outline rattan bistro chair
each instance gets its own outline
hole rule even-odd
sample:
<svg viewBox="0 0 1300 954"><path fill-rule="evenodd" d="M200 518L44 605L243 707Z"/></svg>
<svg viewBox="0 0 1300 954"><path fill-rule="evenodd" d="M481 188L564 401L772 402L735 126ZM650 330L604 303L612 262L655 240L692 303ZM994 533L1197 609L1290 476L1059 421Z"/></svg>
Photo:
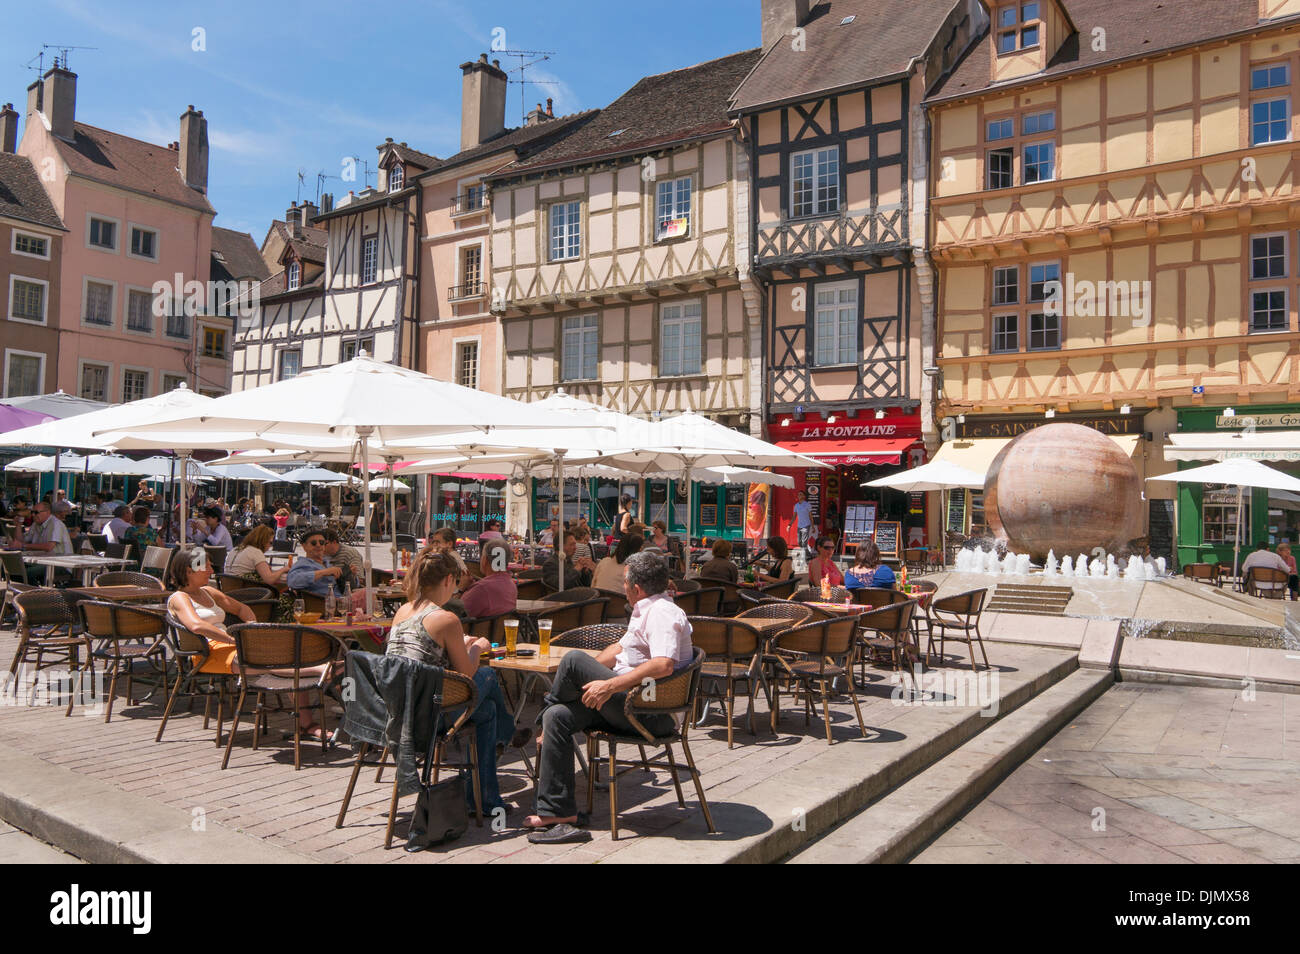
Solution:
<svg viewBox="0 0 1300 954"><path fill-rule="evenodd" d="M782 631L773 638L770 662L777 678L773 680L772 726L775 733L780 715L780 679L787 679L804 692L805 724L811 723L813 683L816 683L821 697L827 742L833 745L829 707L830 686L836 677L843 676L847 691L851 698L863 738L867 736L851 673L855 648L856 619L852 617L838 617L830 619L813 620Z"/></svg>
<svg viewBox="0 0 1300 954"><path fill-rule="evenodd" d="M675 603L689 616L719 616L721 609L721 601L724 591L722 587L709 587L683 591L679 590L673 598Z"/></svg>
<svg viewBox="0 0 1300 954"><path fill-rule="evenodd" d="M1209 583L1217 587L1221 587L1222 581L1221 567L1217 564L1205 562L1185 564L1182 569L1184 578L1199 582Z"/></svg>
<svg viewBox="0 0 1300 954"><path fill-rule="evenodd" d="M1268 599L1282 600L1286 598L1289 574L1282 570L1271 567L1255 566L1245 573L1245 592L1251 596Z"/></svg>
<svg viewBox="0 0 1300 954"><path fill-rule="evenodd" d="M593 587L578 586L547 594L546 599L554 602L577 603L593 599L602 595L601 591Z"/></svg>
<svg viewBox="0 0 1300 954"><path fill-rule="evenodd" d="M796 602L827 602L823 598L820 587L808 586L796 590L789 598ZM850 598L850 591L842 586L830 586L829 602L836 603L842 603Z"/></svg>
<svg viewBox="0 0 1300 954"><path fill-rule="evenodd" d="M794 592L798 589L801 582L807 582L793 575L793 577L760 586L760 592L768 596L785 599L792 599Z"/></svg>
<svg viewBox="0 0 1300 954"><path fill-rule="evenodd" d="M121 586L135 586L162 591L164 588L161 581L155 576L141 572L127 571L109 571L98 575L93 582L94 587Z"/></svg>
<svg viewBox="0 0 1300 954"><path fill-rule="evenodd" d="M865 663L868 653L888 656L896 672L904 670L909 659L909 648L913 646L913 617L918 607L916 600L906 600L873 609L858 616L858 638L862 651L859 655L859 668L860 682L866 683ZM915 651L919 657L919 645Z"/></svg>
<svg viewBox="0 0 1300 954"><path fill-rule="evenodd" d="M625 636L627 629L626 624L612 623L598 623L576 627L551 639L551 647L576 648L594 651L601 651L617 643Z"/></svg>
<svg viewBox="0 0 1300 954"><path fill-rule="evenodd" d="M701 699L716 699L725 706L728 748L734 748L734 711L736 682L746 683L748 701L747 724L750 735L756 735L753 710L756 690L762 679L763 634L746 620L703 616L689 616L693 644L707 654L703 667ZM710 692L710 685L717 687Z"/></svg>
<svg viewBox="0 0 1300 954"><path fill-rule="evenodd" d="M90 672L93 692L93 647L88 638L82 633L69 603L61 592L48 588L35 588L17 594L14 601L18 614L19 644L10 668L11 675L17 674L20 666L29 661L34 663L34 672L61 665L80 674L86 670ZM66 715L70 716L76 696L76 692L70 693ZM36 693L37 681L32 681L32 696Z"/></svg>
<svg viewBox="0 0 1300 954"><path fill-rule="evenodd" d="M691 776L710 834L716 832L701 780L688 744L689 718L694 711L706 653L696 646L692 661L688 666L655 684L653 698L647 699L645 690L634 689L626 694L624 715L637 732L630 734L595 728L588 731L588 756L594 769L588 773L588 813L594 807L595 765L599 757L601 741L608 745L610 821L612 840L618 840L617 784L619 776L635 768L661 768L670 771L680 807L686 807L678 775L683 770ZM665 748L666 762L645 760L630 762L617 760L618 744L655 745ZM655 735L646 729L640 718L659 715L677 716L679 727L664 735ZM681 744L687 765L683 767L677 764L672 749L673 744Z"/></svg>
<svg viewBox="0 0 1300 954"><path fill-rule="evenodd" d="M939 655L942 662L946 638L971 645L971 666L973 671L977 668L974 657L974 643L978 643L984 660L985 667L991 669L978 628L988 589L977 589L933 601L928 612L931 635L927 641L926 662L928 666L930 653L936 634L939 640Z"/></svg>
<svg viewBox="0 0 1300 954"><path fill-rule="evenodd" d="M541 579L526 579L521 576L517 581L517 599L539 600L547 597L548 592Z"/></svg>
<svg viewBox="0 0 1300 954"><path fill-rule="evenodd" d="M165 637L177 665L177 671L155 740L160 743L179 695L189 696L191 700L201 694L205 700L203 729L209 729L211 700L215 693L218 702L217 727L214 744L221 746L224 726L224 706L227 689L232 689L237 679L235 675L222 672L205 673L200 671L210 654L210 645L206 637L187 628L169 612L164 614Z"/></svg>
<svg viewBox="0 0 1300 954"><path fill-rule="evenodd" d="M599 597L564 605L554 610L538 614L537 620L551 620L553 635L561 634L575 628L604 622L608 617L609 597Z"/></svg>
<svg viewBox="0 0 1300 954"><path fill-rule="evenodd" d="M788 601L772 600L747 609L738 614L735 618L739 620L746 620L751 619L758 620L781 619L788 620L791 626L798 625L813 619L813 609L805 605Z"/></svg>
<svg viewBox="0 0 1300 954"><path fill-rule="evenodd" d="M19 551L0 552L0 578L5 584L3 603L0 607L0 621L13 605L14 598L18 593L35 588L29 581L26 571L26 566L22 559L22 555Z"/></svg>
<svg viewBox="0 0 1300 954"><path fill-rule="evenodd" d="M900 591L886 588L868 587L851 590L853 602L858 605L865 605L876 608L902 603L908 601L908 596Z"/></svg>
<svg viewBox="0 0 1300 954"><path fill-rule="evenodd" d="M103 660L111 678L106 701L104 723L108 723L111 718L119 676L126 675L126 705L134 705L132 690L136 663L142 660L152 666L165 695L168 689L166 674L167 664L165 653L165 621L161 613L136 607L92 600L82 600L78 604L86 637L99 644L92 651L92 657Z"/></svg>
<svg viewBox="0 0 1300 954"><path fill-rule="evenodd" d="M346 650L338 638L329 632L305 626L287 624L241 623L228 630L235 641L240 679L240 695L235 707L230 734L221 766L223 770L227 767L245 700L250 689L255 693L253 750L259 747L263 716L273 709L265 703L267 694L297 693L301 691L316 692L320 698L320 703L309 703L305 708L318 710L321 715L322 751L328 748L328 735L325 717L324 689L330 677L331 663L342 658ZM294 717L294 762L296 771L301 769L301 727L298 719L299 704L296 699L286 710Z"/></svg>

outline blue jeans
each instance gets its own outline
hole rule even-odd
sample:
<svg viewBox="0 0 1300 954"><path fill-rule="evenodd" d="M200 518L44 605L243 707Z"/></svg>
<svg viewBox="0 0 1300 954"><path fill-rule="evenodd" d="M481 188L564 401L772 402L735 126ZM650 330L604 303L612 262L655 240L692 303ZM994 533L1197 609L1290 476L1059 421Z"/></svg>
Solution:
<svg viewBox="0 0 1300 954"><path fill-rule="evenodd" d="M485 814L504 806L498 785L496 745L500 742L509 743L515 729L513 717L507 706L495 672L487 666L481 666L475 673L474 680L478 693L478 704L469 721L475 726L481 784L482 805ZM467 804L473 806L472 779L466 777Z"/></svg>

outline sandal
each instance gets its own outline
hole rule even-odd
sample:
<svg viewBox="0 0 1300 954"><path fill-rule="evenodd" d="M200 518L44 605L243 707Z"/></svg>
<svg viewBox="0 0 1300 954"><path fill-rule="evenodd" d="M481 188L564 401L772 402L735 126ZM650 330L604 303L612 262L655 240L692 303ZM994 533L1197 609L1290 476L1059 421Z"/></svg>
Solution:
<svg viewBox="0 0 1300 954"><path fill-rule="evenodd" d="M301 736L319 742L323 743L325 748L331 748L335 743L338 731L337 729L325 735L319 723L313 723L308 726L301 729ZM286 738L292 738L293 733L286 733Z"/></svg>

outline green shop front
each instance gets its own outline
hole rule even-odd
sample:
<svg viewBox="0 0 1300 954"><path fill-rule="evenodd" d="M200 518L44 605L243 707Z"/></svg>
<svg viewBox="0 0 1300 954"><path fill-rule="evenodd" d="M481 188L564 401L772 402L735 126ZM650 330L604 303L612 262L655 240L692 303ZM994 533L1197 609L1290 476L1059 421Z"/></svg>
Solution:
<svg viewBox="0 0 1300 954"><path fill-rule="evenodd" d="M1180 566L1196 562L1231 564L1239 535L1241 559L1260 543L1296 542L1300 537L1300 495L1247 487L1240 495L1241 513L1238 517L1238 487L1191 483L1177 485L1177 554ZM1224 460L1252 458L1291 476L1300 478L1300 405L1257 405L1178 410L1178 433L1171 434L1165 452L1166 460L1177 461L1179 471Z"/></svg>
<svg viewBox="0 0 1300 954"><path fill-rule="evenodd" d="M672 479L614 480L603 478L569 478L564 481L563 502L553 480L534 478L532 482L531 524L535 534L546 528L550 520L561 516L568 521L584 513L596 533L603 536L611 533L617 516L621 495L627 495L637 502L637 517L647 524L659 519L665 523L670 534L695 539L741 539L744 535L744 516L747 485L723 485L695 482L692 514L687 482Z"/></svg>

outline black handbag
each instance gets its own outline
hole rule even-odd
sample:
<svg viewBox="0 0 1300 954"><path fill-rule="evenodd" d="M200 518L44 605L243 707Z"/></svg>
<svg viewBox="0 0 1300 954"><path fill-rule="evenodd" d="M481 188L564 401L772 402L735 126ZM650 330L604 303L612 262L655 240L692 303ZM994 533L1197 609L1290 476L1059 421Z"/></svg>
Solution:
<svg viewBox="0 0 1300 954"><path fill-rule="evenodd" d="M465 801L465 784L462 771L450 778L431 785L432 764L439 739L442 714L439 707L422 772L416 804L412 814L405 849L409 852L421 851L433 846L456 840L468 830L469 816Z"/></svg>

